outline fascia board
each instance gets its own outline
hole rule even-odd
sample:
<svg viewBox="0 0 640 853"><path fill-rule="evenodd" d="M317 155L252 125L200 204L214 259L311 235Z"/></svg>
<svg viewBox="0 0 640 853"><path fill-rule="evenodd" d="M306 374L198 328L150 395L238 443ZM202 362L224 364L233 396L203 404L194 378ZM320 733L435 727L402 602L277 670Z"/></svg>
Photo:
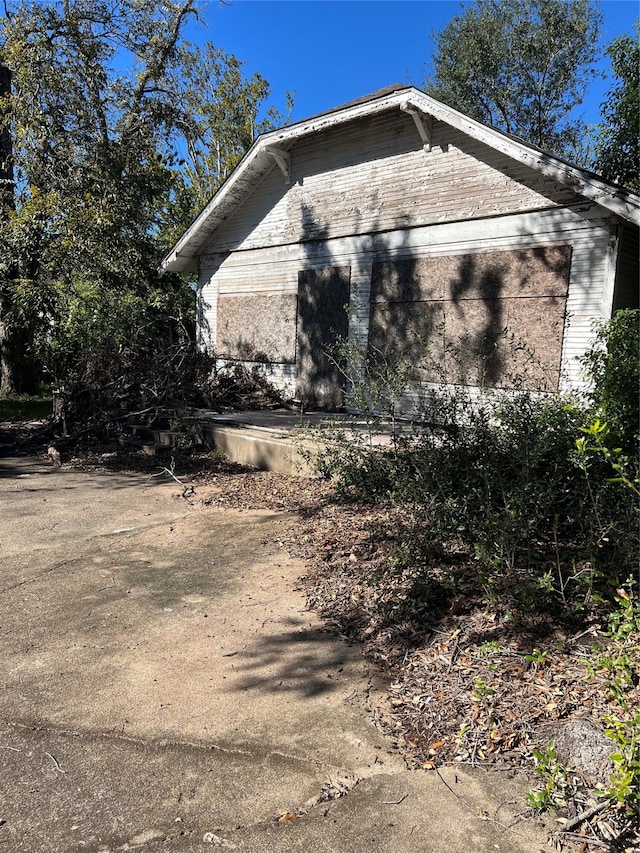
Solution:
<svg viewBox="0 0 640 853"><path fill-rule="evenodd" d="M289 147L302 137L401 106L411 106L447 124L515 160L569 187L577 193L635 224L640 224L640 196L603 181L591 174L514 138L488 127L437 101L414 87L407 87L380 98L325 113L258 137L241 162L161 263L161 269L179 271L197 271L196 255L209 235L222 220L245 196L254 180L273 166L274 162L267 152L269 146Z"/></svg>
<svg viewBox="0 0 640 853"><path fill-rule="evenodd" d="M409 105L414 106L511 158L571 188L578 194L593 201L630 222L640 225L640 196L604 181L591 173L566 163L550 154L541 151L478 122L436 101L418 90L414 90L407 99Z"/></svg>
<svg viewBox="0 0 640 853"><path fill-rule="evenodd" d="M260 152L259 140L257 140L231 175L220 188L162 261L160 265L161 269L183 272L189 271L193 272L197 271L197 263L196 254L202 243L213 228L207 226L216 211L222 207L228 202L244 176L250 173Z"/></svg>

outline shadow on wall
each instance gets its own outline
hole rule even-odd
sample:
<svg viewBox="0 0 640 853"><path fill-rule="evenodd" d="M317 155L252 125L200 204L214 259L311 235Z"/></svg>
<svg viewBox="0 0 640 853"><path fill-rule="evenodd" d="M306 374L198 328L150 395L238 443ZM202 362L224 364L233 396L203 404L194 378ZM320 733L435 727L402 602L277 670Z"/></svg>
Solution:
<svg viewBox="0 0 640 853"><path fill-rule="evenodd" d="M303 202L301 208L302 235L309 264L298 272L296 329L296 395L306 408L333 410L342 408L344 393L344 365L336 364L330 354L337 340L347 338L349 321L348 314L351 280L351 266L335 265L326 259L328 227L316 221L310 206Z"/></svg>
<svg viewBox="0 0 640 853"><path fill-rule="evenodd" d="M485 249L464 254L427 254L398 243L398 236L408 232L406 214L397 216L392 233L380 230L384 199L371 192L360 210L358 198L341 200L352 207L351 232L340 242L332 233L334 225L317 214L312 200L300 194L298 210L302 251L296 293L254 293L224 296L218 301L216 334L219 355L256 363L296 367L296 395L307 408L334 410L342 407L351 377L352 368L336 354L336 343L357 337L362 350L360 373L381 360L391 364L404 361L411 364L413 381L507 388L515 387L551 391L558 389L571 255L570 246L555 244L517 249ZM200 309L201 340L212 339L201 290ZM370 205L378 205L380 212L372 217ZM213 272L221 259L210 258ZM522 234L523 243L531 242L531 235Z"/></svg>
<svg viewBox="0 0 640 853"><path fill-rule="evenodd" d="M329 232L315 218L309 204L302 211L307 258L323 258L324 266L299 272L297 353L299 391L304 399L336 400L327 391L327 383L335 382L334 388L344 389L345 364L327 368L327 353L337 341L347 339L349 318L346 311L340 319L340 303L349 303L348 282L352 281L350 312L355 313L359 300L366 299L366 311L361 313L358 330L363 360L368 364L409 362L414 381L553 391L558 388L571 256L570 246L557 244L518 249L485 250L461 255L419 254L404 247L392 250L384 235L374 235L369 261L370 291L363 292L361 270L344 266L343 256L333 265L328 241L318 241L317 234ZM355 263L363 256L352 256Z"/></svg>

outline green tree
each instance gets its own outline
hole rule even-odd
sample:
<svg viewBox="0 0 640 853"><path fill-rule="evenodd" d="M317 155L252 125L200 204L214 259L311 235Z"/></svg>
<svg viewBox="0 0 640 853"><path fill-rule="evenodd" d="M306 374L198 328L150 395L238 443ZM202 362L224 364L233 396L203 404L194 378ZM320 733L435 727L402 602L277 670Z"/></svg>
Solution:
<svg viewBox="0 0 640 853"><path fill-rule="evenodd" d="M617 82L609 92L601 110L604 122L600 129L596 150L595 169L606 177L636 191L640 191L640 148L638 139L640 128L640 45L637 24L635 35L623 35L613 40L607 50Z"/></svg>
<svg viewBox="0 0 640 853"><path fill-rule="evenodd" d="M176 47L184 24L194 10L194 0L181 3L129 0L113 4L80 0L65 0L55 4L21 4L2 18L0 58L13 72L13 92L6 97L3 111L12 141L15 194L12 207L3 214L4 243L0 250L0 310L4 331L1 351L3 391L30 390L37 379L38 363L46 342L56 339L71 303L84 301L89 290L105 294L90 319L94 330L101 327L105 335L114 335L113 314L106 306L115 293L120 304L127 304L129 294L143 295L157 280L153 232L173 179L171 170L161 156L165 95L162 84L177 58ZM111 69L117 58L131 60L132 74L116 75ZM180 284L165 282L163 290L179 292Z"/></svg>
<svg viewBox="0 0 640 853"><path fill-rule="evenodd" d="M585 123L573 115L595 74L596 47L602 18L600 11L588 0L489 0L476 0L436 35L432 75L427 81L427 91L436 98L479 121L570 159L585 162L584 140L587 135Z"/></svg>
<svg viewBox="0 0 640 853"><path fill-rule="evenodd" d="M271 91L267 80L255 71L249 78L245 74L245 64L208 41L200 49L186 44L181 51L180 74L172 82L179 95L175 118L176 135L175 146L182 156L181 185L176 191L171 217L174 227L167 235L171 243L206 204L242 158L257 136L285 123L289 118L274 107L267 109L264 118L259 118ZM286 102L289 112L292 105L292 94L286 93Z"/></svg>
<svg viewBox="0 0 640 853"><path fill-rule="evenodd" d="M183 41L185 25L196 16L197 0L66 0L30 2L20 0L0 18L0 64L12 70L12 91L0 96L0 137L10 136L13 190L0 209L0 393L30 389L41 376L43 364L56 381L64 380L107 341L125 350L132 335L152 324L155 333L145 338L149 346L171 342L193 323L193 291L177 276L158 274L158 263L171 241L253 141L258 113L270 89L258 74L246 82L240 62L207 44L201 51ZM217 151L215 174L204 168L209 144ZM210 77L206 65L213 58L216 62Z"/></svg>

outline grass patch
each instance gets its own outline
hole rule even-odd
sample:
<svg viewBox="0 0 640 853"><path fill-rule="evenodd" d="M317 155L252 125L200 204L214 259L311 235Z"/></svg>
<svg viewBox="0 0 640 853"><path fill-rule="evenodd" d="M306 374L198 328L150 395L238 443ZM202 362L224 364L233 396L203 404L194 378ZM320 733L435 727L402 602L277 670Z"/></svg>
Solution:
<svg viewBox="0 0 640 853"><path fill-rule="evenodd" d="M8 421L15 422L36 420L40 420L47 417L52 414L52 397L21 396L17 397L0 397L0 421Z"/></svg>

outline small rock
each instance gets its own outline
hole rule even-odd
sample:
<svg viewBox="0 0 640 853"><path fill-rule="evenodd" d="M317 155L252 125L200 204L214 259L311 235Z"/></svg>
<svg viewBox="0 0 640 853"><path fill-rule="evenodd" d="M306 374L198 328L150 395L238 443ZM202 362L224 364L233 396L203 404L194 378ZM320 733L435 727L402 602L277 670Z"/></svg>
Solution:
<svg viewBox="0 0 640 853"><path fill-rule="evenodd" d="M222 838L219 836L211 832L206 832L203 837L203 842L230 849L234 849L237 847L234 843Z"/></svg>
<svg viewBox="0 0 640 853"><path fill-rule="evenodd" d="M47 454L54 467L61 467L61 460L59 451L53 446L48 446Z"/></svg>
<svg viewBox="0 0 640 853"><path fill-rule="evenodd" d="M615 743L605 735L603 731L586 718L574 718L554 724L546 724L540 727L544 732L546 739L554 739L556 753L562 764L571 771L577 772L593 784L599 781L604 781L614 769L610 758L616 749Z"/></svg>

